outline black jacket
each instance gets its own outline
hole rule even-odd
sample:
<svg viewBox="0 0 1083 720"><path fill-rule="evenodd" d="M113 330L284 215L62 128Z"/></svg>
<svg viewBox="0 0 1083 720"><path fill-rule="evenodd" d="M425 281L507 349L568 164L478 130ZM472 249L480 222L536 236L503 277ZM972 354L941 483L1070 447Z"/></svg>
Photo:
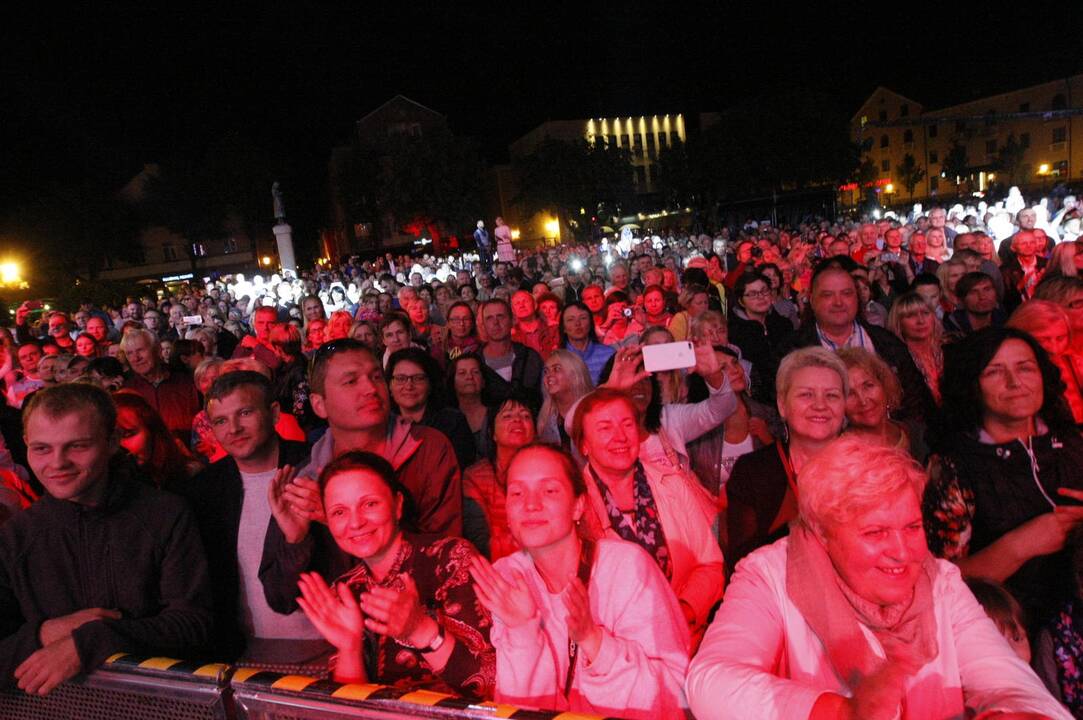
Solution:
<svg viewBox="0 0 1083 720"><path fill-rule="evenodd" d="M124 617L87 622L72 633L84 671L90 671L116 652L184 657L197 653L210 639L212 624L212 601L206 559L192 515L181 499L143 483L113 467L102 504L94 509L47 495L0 527L0 660L0 688L15 687L14 669L40 647L39 632L42 622L93 607L119 610Z"/></svg>
<svg viewBox="0 0 1083 720"><path fill-rule="evenodd" d="M513 360L511 382L506 381L486 364L482 365L482 372L485 379L485 388L483 392L483 401L486 405L501 404L506 398L515 393L524 394L535 403L534 407L539 409L541 402L541 382L544 363L540 355L534 350L520 343L512 342ZM483 347L478 354L484 359Z"/></svg>
<svg viewBox="0 0 1083 720"><path fill-rule="evenodd" d="M771 307L764 323L739 316L735 308L729 315L729 340L741 350L742 357L752 363L752 396L763 403L773 403L775 399L775 379L780 359L775 351L793 331L793 325Z"/></svg>
<svg viewBox="0 0 1083 720"><path fill-rule="evenodd" d="M208 552L208 565L213 589L216 630L213 648L216 660L232 661L243 652L245 643L240 627L238 615L240 588L238 568L237 546L243 501L243 486L240 471L234 459L228 456L209 466L185 484L171 489L185 497L193 508L202 541ZM302 466L308 457L306 444L280 440L278 467L288 464L298 467ZM276 524L272 516L270 525Z"/></svg>
<svg viewBox="0 0 1083 720"><path fill-rule="evenodd" d="M875 346L876 354L893 369L902 387L903 397L898 419L920 421L927 425L935 423L937 408L931 393L905 344L890 331L880 327L871 325L859 320ZM795 349L820 345L814 321L809 320L787 337L778 348L779 361Z"/></svg>

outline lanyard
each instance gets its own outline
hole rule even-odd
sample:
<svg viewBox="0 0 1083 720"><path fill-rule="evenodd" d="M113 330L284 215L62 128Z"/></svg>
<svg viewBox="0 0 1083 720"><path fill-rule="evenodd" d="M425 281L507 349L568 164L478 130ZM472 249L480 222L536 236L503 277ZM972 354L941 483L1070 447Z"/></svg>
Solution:
<svg viewBox="0 0 1083 720"><path fill-rule="evenodd" d="M577 576L584 586L588 588L591 572L594 546L592 541L585 539L581 539L582 546ZM578 644L569 638L568 643L568 654L569 662L563 692L565 699L569 699L574 678L579 650Z"/></svg>

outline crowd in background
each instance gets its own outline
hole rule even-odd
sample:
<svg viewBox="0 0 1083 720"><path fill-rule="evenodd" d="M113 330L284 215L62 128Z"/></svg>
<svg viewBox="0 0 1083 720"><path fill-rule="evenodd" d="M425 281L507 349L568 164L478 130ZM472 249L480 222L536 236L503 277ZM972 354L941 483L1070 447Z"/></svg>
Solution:
<svg viewBox="0 0 1083 720"><path fill-rule="evenodd" d="M0 453L0 683L42 693L115 652L167 652L331 674L334 679L426 687L527 706L629 717L886 717L959 717L967 711L1083 717L1083 436L1083 211L1071 195L1028 204L1015 190L1002 202L776 225L758 220L711 234L647 231L529 250L513 248L506 225L497 221L497 260L484 233L474 254L338 258L293 275L218 277L105 306L51 309L26 301L0 336L0 377L5 395ZM646 372L643 346L690 342L685 368Z"/></svg>

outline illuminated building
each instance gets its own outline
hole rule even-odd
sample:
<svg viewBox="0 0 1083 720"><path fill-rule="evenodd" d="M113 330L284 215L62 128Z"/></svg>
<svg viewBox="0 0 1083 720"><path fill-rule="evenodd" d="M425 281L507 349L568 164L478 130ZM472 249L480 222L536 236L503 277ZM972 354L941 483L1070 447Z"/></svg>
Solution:
<svg viewBox="0 0 1083 720"><path fill-rule="evenodd" d="M913 190L913 198L955 194L957 180L960 190L984 191L992 181L1021 186L1041 186L1043 182L1083 178L1083 74L936 109L926 109L921 103L881 86L876 89L850 120L852 137L861 147L862 159L871 161L877 176L865 185L881 187L884 192L890 183L899 201L908 200L908 191L897 170L909 153L925 175ZM951 172L950 154L956 143L965 149L966 161L961 173ZM1004 148L1011 137L1020 149L1013 162L1006 166Z"/></svg>

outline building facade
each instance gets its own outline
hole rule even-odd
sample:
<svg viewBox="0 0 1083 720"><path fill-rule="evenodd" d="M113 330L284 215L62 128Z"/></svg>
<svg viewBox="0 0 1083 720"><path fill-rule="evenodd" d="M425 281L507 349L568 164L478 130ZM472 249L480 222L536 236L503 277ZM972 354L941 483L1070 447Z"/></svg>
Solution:
<svg viewBox="0 0 1083 720"><path fill-rule="evenodd" d="M862 161L868 160L875 169L875 179L864 178L866 186L880 188L886 202L910 200L910 195L902 169L908 154L924 175L912 191L913 200L955 194L959 190L983 191L995 182L1034 188L1083 177L1083 74L941 108L928 110L920 103L882 86L876 89L850 120L852 138L861 148Z"/></svg>

